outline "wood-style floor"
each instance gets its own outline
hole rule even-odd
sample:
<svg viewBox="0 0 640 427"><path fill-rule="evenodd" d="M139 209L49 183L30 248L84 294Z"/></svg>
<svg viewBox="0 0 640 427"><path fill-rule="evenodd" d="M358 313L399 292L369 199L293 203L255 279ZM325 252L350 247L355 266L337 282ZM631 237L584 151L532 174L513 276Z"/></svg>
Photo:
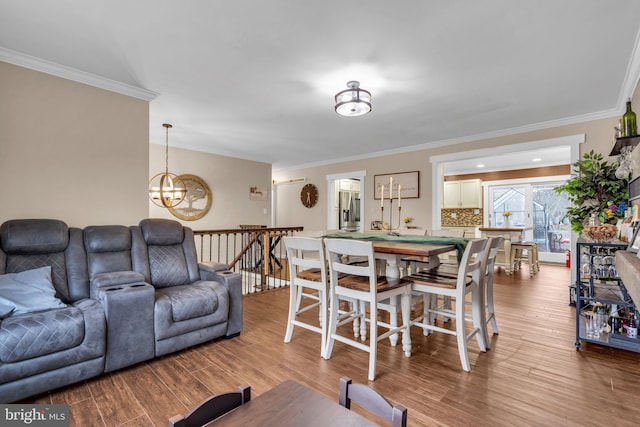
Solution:
<svg viewBox="0 0 640 427"><path fill-rule="evenodd" d="M574 308L568 305L569 270L563 266L542 265L539 273L530 279L527 267L510 277L499 271L495 277L496 310L500 334L492 337L491 350L482 354L473 340L470 345L471 373L462 372L454 336L440 334L424 337L420 329L412 330L413 352L411 358L405 358L400 347L391 347L386 339L379 346L377 379L369 384L394 402L408 407L409 426L640 426L640 354L584 343L580 352L575 349ZM331 360L321 359L319 334L297 328L290 344L283 343L288 303L287 288L245 296L243 333L239 338L212 342L141 364L29 400L33 403L66 403L71 405L71 426L165 426L169 417L186 411L211 394L235 389L241 383L251 384L253 398L285 380L293 379L335 400L340 376L348 375L358 382L367 382L367 353L336 342Z"/></svg>

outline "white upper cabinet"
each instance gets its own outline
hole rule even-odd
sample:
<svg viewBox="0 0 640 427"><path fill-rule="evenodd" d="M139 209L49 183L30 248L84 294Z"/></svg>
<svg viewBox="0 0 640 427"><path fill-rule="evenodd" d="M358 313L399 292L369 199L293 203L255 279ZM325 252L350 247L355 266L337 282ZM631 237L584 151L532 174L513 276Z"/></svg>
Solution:
<svg viewBox="0 0 640 427"><path fill-rule="evenodd" d="M479 179L470 179L472 180L450 181L444 181L443 208L482 208L482 181Z"/></svg>

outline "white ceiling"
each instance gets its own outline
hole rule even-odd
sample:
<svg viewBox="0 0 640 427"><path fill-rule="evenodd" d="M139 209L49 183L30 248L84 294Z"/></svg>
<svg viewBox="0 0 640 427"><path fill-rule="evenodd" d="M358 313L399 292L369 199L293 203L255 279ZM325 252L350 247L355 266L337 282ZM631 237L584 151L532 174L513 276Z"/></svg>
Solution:
<svg viewBox="0 0 640 427"><path fill-rule="evenodd" d="M159 93L150 105L151 143L165 144L162 123L171 122L170 145L271 163L277 169L469 141L474 139L621 114L625 98L632 94L640 74L640 59L637 54L640 23L640 2L633 0L546 0L525 2L509 0L457 1L416 0L230 1L182 0L0 0L0 59L19 62L14 56L26 55L47 61ZM345 87L347 80L357 80L373 94L373 112L358 118L342 118L333 111L333 95Z"/></svg>

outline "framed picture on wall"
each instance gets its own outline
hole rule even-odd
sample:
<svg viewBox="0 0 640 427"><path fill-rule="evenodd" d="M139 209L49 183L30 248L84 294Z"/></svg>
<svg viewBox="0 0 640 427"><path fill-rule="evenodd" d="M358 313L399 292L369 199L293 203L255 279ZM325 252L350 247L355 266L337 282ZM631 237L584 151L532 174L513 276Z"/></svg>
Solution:
<svg viewBox="0 0 640 427"><path fill-rule="evenodd" d="M374 175L374 200L380 200L382 196L387 200L390 196L390 188L392 191L392 195L395 200L399 197L398 190L400 189L401 193L401 197L407 199L420 197L419 190L419 171L413 171L411 172L394 173L386 174Z"/></svg>

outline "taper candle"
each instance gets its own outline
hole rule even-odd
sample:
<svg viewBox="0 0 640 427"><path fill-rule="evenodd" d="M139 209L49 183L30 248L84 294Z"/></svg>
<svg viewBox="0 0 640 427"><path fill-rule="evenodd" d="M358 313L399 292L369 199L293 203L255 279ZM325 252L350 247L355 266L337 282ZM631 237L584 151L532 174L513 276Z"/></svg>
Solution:
<svg viewBox="0 0 640 427"><path fill-rule="evenodd" d="M402 187L400 183L398 186L398 206L400 209L401 205L401 191Z"/></svg>
<svg viewBox="0 0 640 427"><path fill-rule="evenodd" d="M380 188L381 188L380 195L381 203L381 207L385 206L384 205L384 185L381 185Z"/></svg>
<svg viewBox="0 0 640 427"><path fill-rule="evenodd" d="M390 186L389 184L390 200L394 199L393 198L393 177L390 177Z"/></svg>

